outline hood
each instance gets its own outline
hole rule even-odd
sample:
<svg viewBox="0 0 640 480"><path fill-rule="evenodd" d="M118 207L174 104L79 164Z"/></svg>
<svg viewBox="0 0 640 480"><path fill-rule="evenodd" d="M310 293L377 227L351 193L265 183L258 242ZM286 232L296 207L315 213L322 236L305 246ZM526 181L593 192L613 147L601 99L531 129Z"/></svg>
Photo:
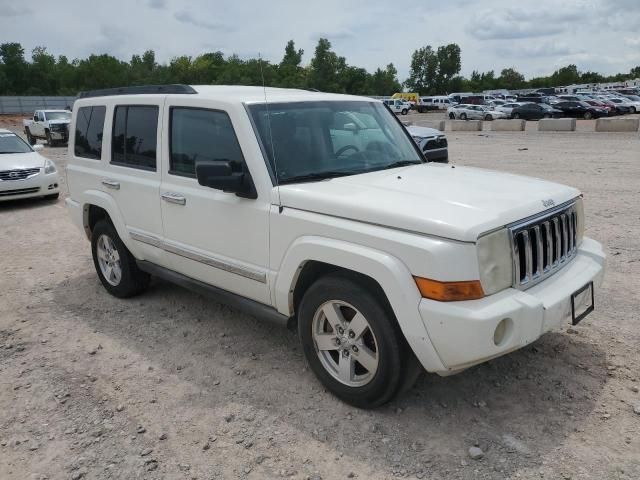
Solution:
<svg viewBox="0 0 640 480"><path fill-rule="evenodd" d="M559 205L578 196L579 190L559 184L533 178L476 168L427 163L419 165L331 179L312 183L292 184L280 186L280 197L282 206L451 239L474 242L480 234L539 213L547 209L542 203Z"/></svg>
<svg viewBox="0 0 640 480"><path fill-rule="evenodd" d="M36 152L31 152L27 153L0 154L0 171L33 168L41 168L45 166L46 159Z"/></svg>
<svg viewBox="0 0 640 480"><path fill-rule="evenodd" d="M406 128L409 133L412 137L418 137L422 138L442 136L445 135L442 131L433 128L417 126L408 126Z"/></svg>
<svg viewBox="0 0 640 480"><path fill-rule="evenodd" d="M61 119L58 119L54 120L50 120L47 122L51 125L56 124L61 124L66 125L70 124L70 120Z"/></svg>

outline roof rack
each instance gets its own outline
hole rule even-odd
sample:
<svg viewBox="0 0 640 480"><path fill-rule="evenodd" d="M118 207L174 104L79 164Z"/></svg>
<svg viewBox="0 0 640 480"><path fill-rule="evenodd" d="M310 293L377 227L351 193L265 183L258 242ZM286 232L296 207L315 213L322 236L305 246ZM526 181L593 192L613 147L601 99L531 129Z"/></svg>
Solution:
<svg viewBox="0 0 640 480"><path fill-rule="evenodd" d="M177 84L171 84L167 85L150 85L132 86L112 88L93 90L89 91L79 92L78 98L86 98L107 96L124 95L155 94L195 94L198 92L189 85Z"/></svg>

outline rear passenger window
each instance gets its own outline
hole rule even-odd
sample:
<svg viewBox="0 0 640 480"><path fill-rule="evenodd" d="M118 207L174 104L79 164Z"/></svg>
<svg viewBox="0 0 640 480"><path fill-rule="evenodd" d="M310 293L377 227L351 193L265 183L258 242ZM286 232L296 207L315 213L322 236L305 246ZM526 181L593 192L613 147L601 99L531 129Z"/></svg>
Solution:
<svg viewBox="0 0 640 480"><path fill-rule="evenodd" d="M195 177L195 164L199 161L232 161L238 163L245 163L236 135L229 117L226 112L202 109L179 107L172 107L170 111L170 174Z"/></svg>
<svg viewBox="0 0 640 480"><path fill-rule="evenodd" d="M92 106L79 108L76 118L74 152L75 156L80 157L99 160L101 159L101 154L105 115L106 107L102 106Z"/></svg>
<svg viewBox="0 0 640 480"><path fill-rule="evenodd" d="M159 110L157 106L117 106L114 113L111 163L129 167L156 171L156 157L158 114Z"/></svg>

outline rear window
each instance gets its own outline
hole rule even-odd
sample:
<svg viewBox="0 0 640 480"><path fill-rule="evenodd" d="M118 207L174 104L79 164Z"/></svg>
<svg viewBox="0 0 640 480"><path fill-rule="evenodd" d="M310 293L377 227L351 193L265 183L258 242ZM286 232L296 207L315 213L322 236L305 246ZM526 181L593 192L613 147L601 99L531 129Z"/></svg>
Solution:
<svg viewBox="0 0 640 480"><path fill-rule="evenodd" d="M101 154L106 106L91 106L79 108L76 118L75 138L74 149L75 156L90 159L101 160Z"/></svg>
<svg viewBox="0 0 640 480"><path fill-rule="evenodd" d="M148 106L117 106L114 113L111 163L123 166L156 171L157 130L159 110L157 106Z"/></svg>

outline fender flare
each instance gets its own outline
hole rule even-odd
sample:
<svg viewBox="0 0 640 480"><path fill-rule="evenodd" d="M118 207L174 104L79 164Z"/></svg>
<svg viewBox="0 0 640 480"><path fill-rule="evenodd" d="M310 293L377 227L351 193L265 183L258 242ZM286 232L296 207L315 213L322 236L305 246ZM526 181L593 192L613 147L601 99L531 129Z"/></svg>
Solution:
<svg viewBox="0 0 640 480"><path fill-rule="evenodd" d="M120 238L127 248L131 251L135 251L135 247L132 243L130 236L123 219L124 218L116 202L112 196L104 192L97 190L88 190L83 193L82 207L83 211L83 225L88 238L90 241L89 220L89 207L93 205L101 208L106 211Z"/></svg>
<svg viewBox="0 0 640 480"><path fill-rule="evenodd" d="M295 240L288 249L283 259L274 283L275 306L280 313L289 316L294 315L293 302L293 292L300 272L308 261L317 261L343 268L368 276L377 282L385 293L403 334L415 354L427 371L441 371L445 369L430 339L419 312L419 304L422 298L408 268L400 260L385 252L340 240L317 236L303 236Z"/></svg>

